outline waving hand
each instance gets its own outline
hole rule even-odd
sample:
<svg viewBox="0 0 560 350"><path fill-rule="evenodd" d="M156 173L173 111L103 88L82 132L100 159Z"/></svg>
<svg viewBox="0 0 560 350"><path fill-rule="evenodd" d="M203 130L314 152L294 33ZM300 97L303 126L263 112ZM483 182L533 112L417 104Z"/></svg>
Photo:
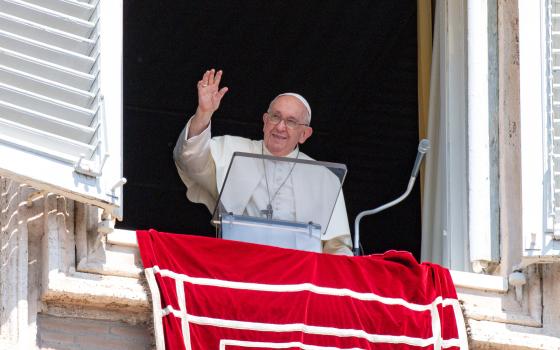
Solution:
<svg viewBox="0 0 560 350"><path fill-rule="evenodd" d="M227 87L219 87L223 72L220 70L216 72L214 68L206 71L203 75L201 80L197 82L198 100L198 105L197 110L191 124L188 137L196 136L206 128L210 122L212 115L219 107L221 100L228 90Z"/></svg>

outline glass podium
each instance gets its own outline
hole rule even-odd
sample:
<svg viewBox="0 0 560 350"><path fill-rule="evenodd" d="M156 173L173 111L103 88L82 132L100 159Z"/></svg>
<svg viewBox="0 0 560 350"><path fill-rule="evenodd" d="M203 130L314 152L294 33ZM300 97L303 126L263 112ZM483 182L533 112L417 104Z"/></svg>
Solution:
<svg viewBox="0 0 560 350"><path fill-rule="evenodd" d="M218 237L227 239L308 251L321 252L322 248L321 239L327 231L347 170L344 164L317 161L295 158L278 157L248 153L235 152L230 163L226 176L223 182L213 215L212 222L216 225Z"/></svg>

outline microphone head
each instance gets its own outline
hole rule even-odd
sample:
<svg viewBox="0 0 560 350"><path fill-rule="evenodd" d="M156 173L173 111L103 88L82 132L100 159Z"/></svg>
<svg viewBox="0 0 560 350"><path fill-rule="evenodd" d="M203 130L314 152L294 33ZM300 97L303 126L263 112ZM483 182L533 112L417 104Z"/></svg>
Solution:
<svg viewBox="0 0 560 350"><path fill-rule="evenodd" d="M430 148L431 147L430 142L428 139L422 139L419 144L418 148L418 152L425 154Z"/></svg>

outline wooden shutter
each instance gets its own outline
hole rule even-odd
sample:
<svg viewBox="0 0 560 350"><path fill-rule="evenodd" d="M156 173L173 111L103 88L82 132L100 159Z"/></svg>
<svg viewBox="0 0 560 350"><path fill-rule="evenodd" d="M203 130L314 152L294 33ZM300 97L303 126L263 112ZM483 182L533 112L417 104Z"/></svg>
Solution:
<svg viewBox="0 0 560 350"><path fill-rule="evenodd" d="M122 0L0 0L0 175L8 176L42 189L55 192L112 210L120 206L123 192L119 185L122 171Z"/></svg>
<svg viewBox="0 0 560 350"><path fill-rule="evenodd" d="M560 19L558 15L560 9L556 0L520 0L519 6L520 104L521 108L520 119L521 145L523 254L526 264L537 262L555 261L560 255L560 244L558 232L560 228L560 157L560 124L560 78L560 37Z"/></svg>

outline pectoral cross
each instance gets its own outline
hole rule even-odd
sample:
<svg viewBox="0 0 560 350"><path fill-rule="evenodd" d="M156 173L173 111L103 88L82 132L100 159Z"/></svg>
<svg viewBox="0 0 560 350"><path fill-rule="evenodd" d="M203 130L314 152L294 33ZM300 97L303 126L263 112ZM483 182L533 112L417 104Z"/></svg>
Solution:
<svg viewBox="0 0 560 350"><path fill-rule="evenodd" d="M268 220L271 220L273 212L272 205L269 203L266 210L260 210L261 214L265 214Z"/></svg>

